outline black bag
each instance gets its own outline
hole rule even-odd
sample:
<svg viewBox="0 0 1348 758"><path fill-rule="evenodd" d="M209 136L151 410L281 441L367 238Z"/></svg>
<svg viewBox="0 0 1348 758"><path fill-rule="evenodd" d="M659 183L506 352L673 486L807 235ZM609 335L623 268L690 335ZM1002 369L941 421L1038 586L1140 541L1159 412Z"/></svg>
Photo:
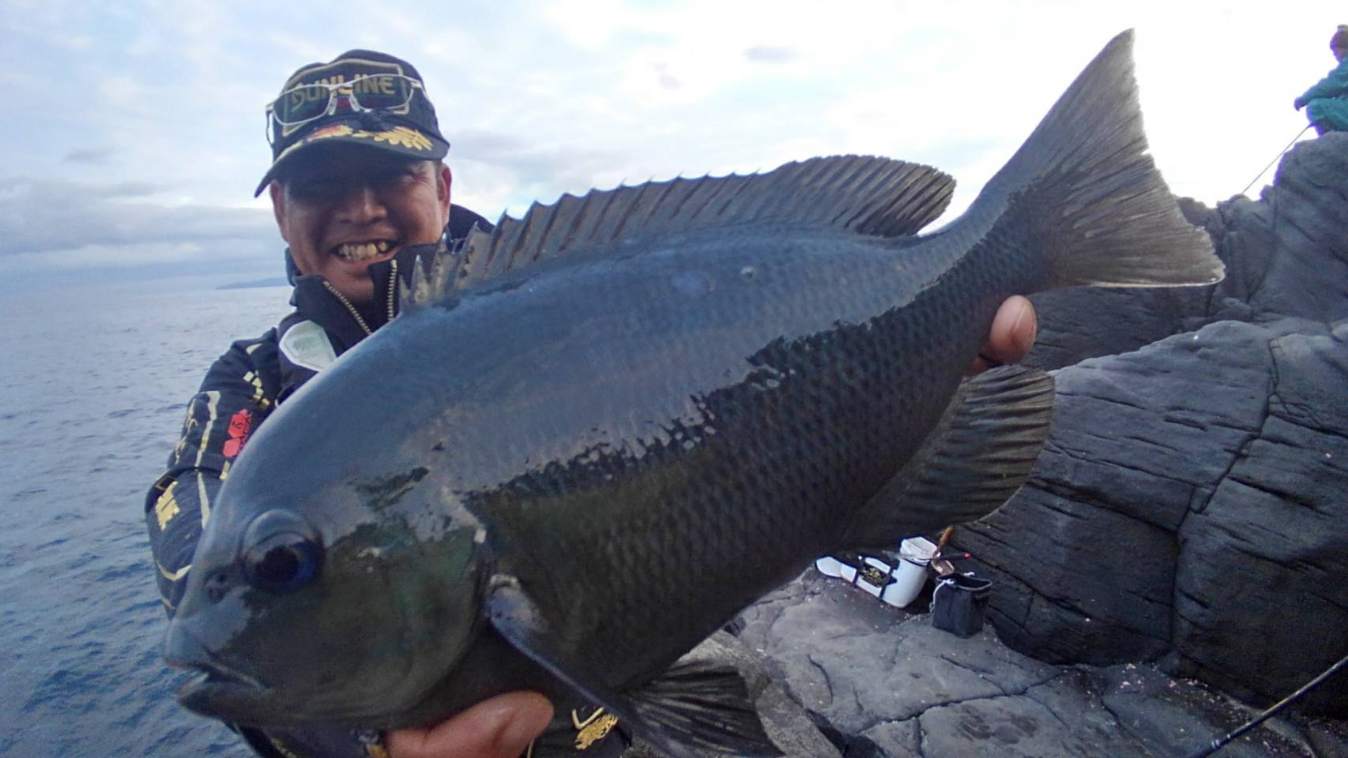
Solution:
<svg viewBox="0 0 1348 758"><path fill-rule="evenodd" d="M943 578L936 584L931 603L932 622L935 627L962 637L972 636L982 629L986 607L993 581L968 574L952 574Z"/></svg>

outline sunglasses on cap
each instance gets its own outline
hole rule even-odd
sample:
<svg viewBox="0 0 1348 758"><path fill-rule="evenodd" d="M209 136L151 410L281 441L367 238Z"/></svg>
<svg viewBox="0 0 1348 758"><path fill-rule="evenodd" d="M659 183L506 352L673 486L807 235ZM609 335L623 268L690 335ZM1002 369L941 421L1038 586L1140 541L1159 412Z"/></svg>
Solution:
<svg viewBox="0 0 1348 758"><path fill-rule="evenodd" d="M382 73L356 77L349 81L305 83L287 90L266 107L268 142L274 141L271 126L273 121L283 128L292 128L334 113L344 104L351 112L394 111L407 107L416 91L424 89L419 80L401 74Z"/></svg>

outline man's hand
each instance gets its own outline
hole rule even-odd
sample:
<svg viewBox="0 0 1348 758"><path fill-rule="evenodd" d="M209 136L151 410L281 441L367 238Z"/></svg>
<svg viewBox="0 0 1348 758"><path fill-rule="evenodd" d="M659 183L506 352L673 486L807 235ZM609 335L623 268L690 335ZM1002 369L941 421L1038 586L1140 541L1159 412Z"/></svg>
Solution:
<svg viewBox="0 0 1348 758"><path fill-rule="evenodd" d="M1300 96L1294 100L1294 109L1298 111L1305 107L1306 103Z"/></svg>
<svg viewBox="0 0 1348 758"><path fill-rule="evenodd" d="M1026 297L1012 296L1003 302L996 314L987 339L974 361L966 371L970 376L997 365L1020 362L1033 346L1037 332L1037 320L1033 305Z"/></svg>
<svg viewBox="0 0 1348 758"><path fill-rule="evenodd" d="M390 732L387 736L386 745L392 758L517 758L523 754L531 742L545 729L552 717L553 707L543 695L531 692L512 692L486 700L444 722L427 729L409 729Z"/></svg>

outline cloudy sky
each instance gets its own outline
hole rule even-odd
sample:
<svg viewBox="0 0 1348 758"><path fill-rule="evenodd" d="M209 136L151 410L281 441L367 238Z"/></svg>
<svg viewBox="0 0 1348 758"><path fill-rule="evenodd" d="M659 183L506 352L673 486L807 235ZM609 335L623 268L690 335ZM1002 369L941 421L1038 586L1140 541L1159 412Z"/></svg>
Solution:
<svg viewBox="0 0 1348 758"><path fill-rule="evenodd" d="M355 47L381 49L408 59L421 70L451 147L455 201L491 217L566 193L648 179L769 169L785 161L839 152L877 154L936 165L960 181L952 209L962 208L1023 139L1076 73L1117 31L1134 26L1142 102L1154 156L1175 192L1212 204L1238 193L1306 124L1291 101L1332 67L1327 38L1348 15L1341 1L1255 2L859 2L746 2L689 0L353 4L266 2L0 0L0 83L8 109L0 124L0 286L69 277L146 276L193 269L279 274L279 244L266 203L251 192L269 162L263 108L293 69Z"/></svg>

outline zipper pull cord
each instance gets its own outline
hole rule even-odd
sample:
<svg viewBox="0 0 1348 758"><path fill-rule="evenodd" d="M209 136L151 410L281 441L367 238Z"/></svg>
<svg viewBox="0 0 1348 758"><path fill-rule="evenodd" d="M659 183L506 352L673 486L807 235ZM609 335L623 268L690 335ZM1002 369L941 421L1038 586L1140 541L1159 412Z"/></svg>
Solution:
<svg viewBox="0 0 1348 758"><path fill-rule="evenodd" d="M347 310L367 337L373 333L356 308L334 287L324 279L323 285Z"/></svg>
<svg viewBox="0 0 1348 758"><path fill-rule="evenodd" d="M396 295L399 287L398 270L398 263L396 258L390 260L391 266L391 275L387 298L387 321L390 322L395 318Z"/></svg>

